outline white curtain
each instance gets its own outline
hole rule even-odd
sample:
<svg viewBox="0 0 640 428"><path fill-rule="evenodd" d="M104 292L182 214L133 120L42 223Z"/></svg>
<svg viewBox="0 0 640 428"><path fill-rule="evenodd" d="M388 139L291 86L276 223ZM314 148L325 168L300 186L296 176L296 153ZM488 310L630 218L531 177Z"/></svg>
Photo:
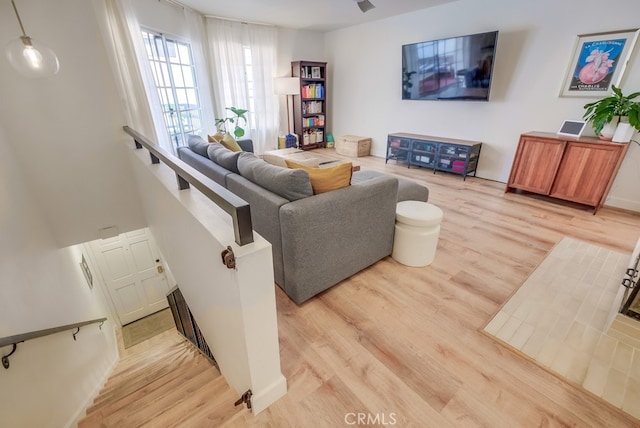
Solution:
<svg viewBox="0 0 640 428"><path fill-rule="evenodd" d="M279 106L277 97L273 92L273 80L276 63L276 47L277 37L276 28L271 26L244 23L214 18L207 18L206 25L210 50L211 71L214 89L214 109L217 117L226 117L226 107L232 106L249 110L249 132L247 136L253 139L255 152L260 154L267 150L277 148L277 141L279 124L278 111ZM247 76L246 59L247 47L251 57L251 74ZM248 82L252 82L252 95L254 104L250 106L250 98Z"/></svg>
<svg viewBox="0 0 640 428"><path fill-rule="evenodd" d="M94 7L97 13L101 24L107 50L123 107L128 125L162 147L173 153L173 149L161 110L160 104L152 73L147 59L139 25L133 8L129 0L94 0Z"/></svg>
<svg viewBox="0 0 640 428"><path fill-rule="evenodd" d="M208 47L204 16L188 7L184 7L184 14L186 23L189 31L191 48L196 72L196 78L202 113L202 123L206 134L211 135L216 134L215 121L215 113L213 107L209 68L206 54ZM206 135L202 136L206 139Z"/></svg>

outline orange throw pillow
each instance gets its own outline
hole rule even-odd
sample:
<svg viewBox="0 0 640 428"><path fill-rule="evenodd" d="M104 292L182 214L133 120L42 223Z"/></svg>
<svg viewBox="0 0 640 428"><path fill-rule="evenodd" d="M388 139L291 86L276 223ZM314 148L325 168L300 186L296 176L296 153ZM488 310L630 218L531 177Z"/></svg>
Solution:
<svg viewBox="0 0 640 428"><path fill-rule="evenodd" d="M333 167L323 168L312 168L289 160L285 160L288 167L292 169L302 169L308 172L313 190L314 194L318 194L327 192L349 186L352 174L352 163L343 163Z"/></svg>

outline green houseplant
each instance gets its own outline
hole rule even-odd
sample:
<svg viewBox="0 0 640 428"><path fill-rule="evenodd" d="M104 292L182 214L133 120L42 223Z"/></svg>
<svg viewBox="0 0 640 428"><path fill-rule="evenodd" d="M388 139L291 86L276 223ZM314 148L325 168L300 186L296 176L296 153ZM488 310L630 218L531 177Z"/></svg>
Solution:
<svg viewBox="0 0 640 428"><path fill-rule="evenodd" d="M233 114L230 118L229 116L222 118L215 118L215 125L219 132L224 133L228 133L230 129L226 129L229 123L229 128L233 128L233 134L236 138L240 138L244 136L245 132L241 125L241 119L242 121L242 125L246 125L247 121L246 114L249 110L233 107L228 107L224 109L229 111Z"/></svg>
<svg viewBox="0 0 640 428"><path fill-rule="evenodd" d="M416 73L416 71L408 71L403 66L402 73L402 83L403 99L409 99L411 96L411 88L413 87L413 83L411 81L412 75Z"/></svg>
<svg viewBox="0 0 640 428"><path fill-rule="evenodd" d="M635 92L629 95L624 96L621 90L614 85L612 87L613 91L612 95L591 103L584 104L585 111L583 117L585 120L592 124L596 135L601 136L603 129L607 124L611 124L615 127L621 118L627 117L630 125L640 132L640 104L633 100L640 95L640 92Z"/></svg>

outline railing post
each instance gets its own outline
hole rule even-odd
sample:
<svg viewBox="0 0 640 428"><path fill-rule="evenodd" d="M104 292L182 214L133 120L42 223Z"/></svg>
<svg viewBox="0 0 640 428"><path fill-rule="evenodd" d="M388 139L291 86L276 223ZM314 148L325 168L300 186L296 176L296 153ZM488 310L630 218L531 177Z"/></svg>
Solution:
<svg viewBox="0 0 640 428"><path fill-rule="evenodd" d="M249 204L244 206L238 207L233 218L235 238L236 243L241 246L249 243L253 242L253 238L251 216Z"/></svg>
<svg viewBox="0 0 640 428"><path fill-rule="evenodd" d="M183 190L191 188L190 187L190 185L188 181L183 178L177 173L176 172L177 183L178 181L178 186L179 190Z"/></svg>
<svg viewBox="0 0 640 428"><path fill-rule="evenodd" d="M176 173L178 186L181 191L187 189L192 185L232 217L234 228L235 241L238 245L242 246L253 242L253 229L249 204L227 189L204 175L197 170L150 141L136 131L127 126L123 126L124 131L134 139L136 149L145 148L149 151L152 163L156 164L162 161Z"/></svg>

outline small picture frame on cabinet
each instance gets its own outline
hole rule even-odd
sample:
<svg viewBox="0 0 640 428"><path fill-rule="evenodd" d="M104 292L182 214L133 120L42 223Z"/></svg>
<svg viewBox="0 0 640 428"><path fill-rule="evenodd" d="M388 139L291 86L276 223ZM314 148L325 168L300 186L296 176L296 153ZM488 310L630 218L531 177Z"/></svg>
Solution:
<svg viewBox="0 0 640 428"><path fill-rule="evenodd" d="M581 136L586 126L586 122L578 120L564 120L563 124L557 132L557 135L568 136L578 138Z"/></svg>
<svg viewBox="0 0 640 428"><path fill-rule="evenodd" d="M321 78L321 76L320 67L315 66L311 68L311 78Z"/></svg>

